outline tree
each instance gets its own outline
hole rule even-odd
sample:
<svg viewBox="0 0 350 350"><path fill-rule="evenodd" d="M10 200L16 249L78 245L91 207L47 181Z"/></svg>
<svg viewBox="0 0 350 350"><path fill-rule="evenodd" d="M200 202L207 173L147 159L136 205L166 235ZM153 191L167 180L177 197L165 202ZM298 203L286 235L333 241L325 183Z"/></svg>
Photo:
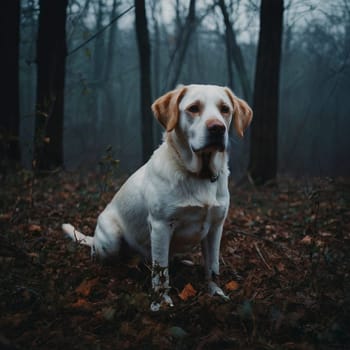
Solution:
<svg viewBox="0 0 350 350"><path fill-rule="evenodd" d="M37 45L37 86L34 153L33 165L36 170L49 170L63 165L63 125L64 103L65 68L66 54L66 15L68 0L39 0L40 12Z"/></svg>
<svg viewBox="0 0 350 350"><path fill-rule="evenodd" d="M135 20L137 39L139 55L140 75L141 110L142 155L143 162L147 161L153 151L153 118L150 107L152 102L151 85L151 54L145 6L145 0L135 0Z"/></svg>
<svg viewBox="0 0 350 350"><path fill-rule="evenodd" d="M2 4L2 9L0 15L0 61L2 84L4 87L0 96L1 111L0 116L0 158L1 160L0 169L9 165L18 163L20 159L19 130L20 115L19 112L19 32L20 4L20 0L5 0Z"/></svg>
<svg viewBox="0 0 350 350"><path fill-rule="evenodd" d="M283 0L262 0L260 12L260 28L256 67L253 105L254 115L255 115L251 133L251 147L249 171L253 181L257 184L262 184L274 179L277 174L277 147L279 91L279 78L282 38L283 24Z"/></svg>
<svg viewBox="0 0 350 350"><path fill-rule="evenodd" d="M224 0L219 0L218 4L222 13L225 25L225 36L226 46L227 62L229 75L229 84L232 89L233 87L232 73L231 58L236 66L237 71L241 84L244 98L250 102L251 100L251 90L248 76L247 71L245 66L242 52L240 47L237 42L235 32L234 32Z"/></svg>
<svg viewBox="0 0 350 350"><path fill-rule="evenodd" d="M188 46L189 46L190 40L195 30L197 24L196 15L196 0L190 0L188 13L186 21L179 34L179 37L177 41L177 46L175 50L172 58L170 64L174 69L172 76L168 85L168 89L173 89L178 81L183 65ZM178 12L177 10L177 23L180 23ZM170 78L171 75L167 76ZM178 10L178 3L177 8Z"/></svg>

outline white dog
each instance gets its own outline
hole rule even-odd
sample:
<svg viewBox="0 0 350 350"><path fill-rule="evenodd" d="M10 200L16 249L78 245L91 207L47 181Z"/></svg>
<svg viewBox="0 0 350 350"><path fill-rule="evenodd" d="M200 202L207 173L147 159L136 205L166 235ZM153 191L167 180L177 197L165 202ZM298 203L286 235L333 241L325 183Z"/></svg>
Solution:
<svg viewBox="0 0 350 350"><path fill-rule="evenodd" d="M87 236L77 231L69 224L62 225L63 231L73 239L92 248L92 253L102 257L118 254L123 239L130 246L152 261L152 283L155 299L151 306L151 310L157 310L163 305L173 305L168 293L170 288L168 269L169 255L178 252L182 252L200 242L209 286L210 293L226 296L216 283L215 278L219 273L219 252L223 226L229 206L228 175L228 153L229 129L232 118L238 135L242 137L245 129L252 120L252 111L244 101L236 97L228 88L210 85L189 85L179 87L156 100L152 106L155 116L166 130L164 141L154 153L148 162L130 177L99 216L94 236Z"/></svg>

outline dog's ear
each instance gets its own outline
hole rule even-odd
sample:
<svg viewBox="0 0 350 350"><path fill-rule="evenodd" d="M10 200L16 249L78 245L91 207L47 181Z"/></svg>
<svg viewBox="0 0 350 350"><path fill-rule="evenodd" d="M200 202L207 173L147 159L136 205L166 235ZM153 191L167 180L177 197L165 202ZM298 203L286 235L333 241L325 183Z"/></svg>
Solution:
<svg viewBox="0 0 350 350"><path fill-rule="evenodd" d="M234 95L232 91L228 88L226 86L225 91L230 99L234 109L233 114L234 121L233 121L235 129L240 137L244 137L244 132L251 122L253 115L252 109L249 106L245 101L241 99Z"/></svg>
<svg viewBox="0 0 350 350"><path fill-rule="evenodd" d="M163 126L168 132L172 131L176 126L179 120L179 114L180 116L179 108L179 104L187 89L184 85L176 89L171 91L160 97L152 104L152 110L154 114L157 119Z"/></svg>

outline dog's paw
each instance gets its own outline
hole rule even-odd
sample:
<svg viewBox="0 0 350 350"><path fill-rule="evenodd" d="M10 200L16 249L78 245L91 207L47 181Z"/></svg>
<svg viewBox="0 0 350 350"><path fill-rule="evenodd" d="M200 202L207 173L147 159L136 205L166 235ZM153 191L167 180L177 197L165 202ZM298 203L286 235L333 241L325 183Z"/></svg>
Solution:
<svg viewBox="0 0 350 350"><path fill-rule="evenodd" d="M173 302L171 298L167 293L164 293L157 298L161 300L154 301L151 303L150 310L154 312L161 311L159 310L164 309L175 306L174 305Z"/></svg>
<svg viewBox="0 0 350 350"><path fill-rule="evenodd" d="M216 283L212 281L210 281L208 285L209 292L211 296L217 295L221 297L223 299L227 301L227 300L231 300L230 299Z"/></svg>

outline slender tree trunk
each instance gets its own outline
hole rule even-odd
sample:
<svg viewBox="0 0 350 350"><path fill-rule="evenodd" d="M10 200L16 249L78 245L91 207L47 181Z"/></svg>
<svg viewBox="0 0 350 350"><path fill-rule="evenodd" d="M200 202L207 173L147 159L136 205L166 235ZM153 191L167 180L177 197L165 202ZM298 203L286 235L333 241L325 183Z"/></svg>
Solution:
<svg viewBox="0 0 350 350"><path fill-rule="evenodd" d="M154 37L154 44L152 49L153 63L152 67L153 71L153 92L154 94L153 99L157 98L160 93L160 66L161 59L160 54L160 36L159 25L157 19L157 15L156 15L160 8L159 0L153 0L151 3L151 8L153 25Z"/></svg>
<svg viewBox="0 0 350 350"><path fill-rule="evenodd" d="M49 170L63 165L63 125L64 103L65 66L66 54L66 13L68 0L39 0L40 9L37 48L37 94L33 166L38 170Z"/></svg>
<svg viewBox="0 0 350 350"><path fill-rule="evenodd" d="M2 8L0 12L0 58L1 80L3 89L0 95L0 103L1 107L0 120L0 169L17 164L20 160L19 127L20 118L19 109L19 30L20 4L20 0L4 0L2 4Z"/></svg>
<svg viewBox="0 0 350 350"><path fill-rule="evenodd" d="M153 129L152 124L153 118L150 107L152 102L151 85L151 52L149 38L145 5L145 0L135 0L136 30L139 54L140 72L140 76L141 112L142 153L143 162L147 161L153 151Z"/></svg>
<svg viewBox="0 0 350 350"><path fill-rule="evenodd" d="M115 22L109 29L109 35L107 47L106 62L104 69L104 76L103 81L108 82L112 79L114 71L115 59L114 55L115 47L117 43L116 41L118 28L118 22ZM117 15L117 9L118 5L117 0L113 0L111 16L110 17L111 22Z"/></svg>
<svg viewBox="0 0 350 350"><path fill-rule="evenodd" d="M177 47L179 51L175 53L175 57L173 64L174 70L172 76L172 78L168 84L168 88L174 88L177 83L182 70L183 64L189 43L195 29L196 25L196 0L190 0L189 9L188 15L182 32L179 37L178 42L181 44Z"/></svg>
<svg viewBox="0 0 350 350"><path fill-rule="evenodd" d="M253 181L257 184L262 184L274 179L277 174L277 153L278 113L279 91L279 79L281 52L283 24L283 0L262 0L260 12L260 29L256 69L253 108L255 117L252 124L251 139L251 149L249 170Z"/></svg>
<svg viewBox="0 0 350 350"><path fill-rule="evenodd" d="M237 71L241 84L243 92L243 97L249 102L251 101L252 95L248 76L247 71L245 66L242 52L237 42L234 30L231 22L229 16L224 0L219 0L218 4L221 10L224 20L225 25L225 29L227 57L228 60L232 58L236 67ZM230 64L228 61L228 68L230 69L229 64ZM231 79L232 85L233 85L232 77Z"/></svg>

